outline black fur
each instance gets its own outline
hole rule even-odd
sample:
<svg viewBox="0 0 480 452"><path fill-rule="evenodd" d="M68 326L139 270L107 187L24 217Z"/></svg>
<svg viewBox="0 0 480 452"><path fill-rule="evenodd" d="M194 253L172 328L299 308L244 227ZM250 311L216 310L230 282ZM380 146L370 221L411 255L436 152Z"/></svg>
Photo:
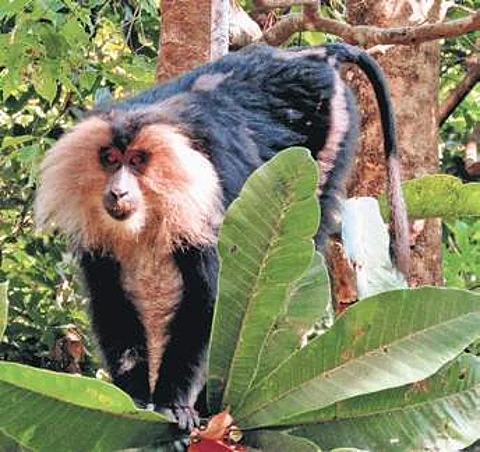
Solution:
<svg viewBox="0 0 480 452"><path fill-rule="evenodd" d="M210 334L214 303L216 298L218 265L217 253L214 248L197 249L193 247L177 251L174 257L183 277L184 291L180 306L170 327L171 338L163 356L159 376L159 382L156 387L153 399L155 405L162 407L173 405L188 406L188 397L192 385L203 385L206 370L205 366L206 348ZM203 417L207 415L206 399L204 392L198 402L196 408Z"/></svg>
<svg viewBox="0 0 480 452"><path fill-rule="evenodd" d="M142 401L146 404L150 401L147 373L146 343L143 326L138 318L133 304L121 287L120 276L120 266L113 257L94 252L85 252L80 259L90 296L90 302L93 327L115 383L117 385L132 396L135 400Z"/></svg>
<svg viewBox="0 0 480 452"><path fill-rule="evenodd" d="M386 153L395 153L395 130L387 88L378 68L367 55L349 45L331 45L317 52L298 53L293 59L292 53L264 46L252 46L197 69L168 83L155 87L127 100L97 107L91 114L110 118L114 125L112 142L124 148L143 125L160 122L173 123L192 139L194 146L208 155L216 170L222 185L225 208L237 196L245 181L252 172L282 149L294 145L307 146L315 157L324 146L330 130L331 99L336 87L335 63L346 61L357 63L366 71L381 101L380 107L386 138ZM145 404L150 403L174 411L185 404L191 386L203 383L201 364L206 349L216 292L218 267L216 251L212 249L196 249L188 246L176 252L174 257L184 281L183 298L169 330L170 340L162 360L158 381L153 397L148 394L147 370L144 331L129 297L122 289L119 276L120 268L114 258L87 251L83 253L82 263L91 297L93 324L116 384ZM346 90L347 108L350 124L334 156L334 166L325 182L320 200L323 209L322 223L316 242L321 248L327 236L337 228L333 214L338 196L344 189L344 183L353 159L358 123L355 106L350 93ZM222 79L210 89L196 82L201 75L225 74ZM126 371L129 363L135 363L135 367ZM191 419L187 419L183 425L191 425Z"/></svg>

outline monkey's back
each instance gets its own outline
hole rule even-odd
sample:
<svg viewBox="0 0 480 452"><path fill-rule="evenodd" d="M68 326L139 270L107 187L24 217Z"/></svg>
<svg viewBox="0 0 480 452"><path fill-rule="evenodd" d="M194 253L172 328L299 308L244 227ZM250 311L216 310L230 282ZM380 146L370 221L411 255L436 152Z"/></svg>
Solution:
<svg viewBox="0 0 480 452"><path fill-rule="evenodd" d="M129 99L99 108L99 111L127 111L147 109L160 113L165 121L177 125L192 139L193 145L210 156L222 180L228 177L229 183L223 187L226 205L234 199L251 172L281 150L290 146L307 146L315 156L326 143L332 123L332 97L339 82L334 68L320 48L317 53L309 52L281 50L262 45L252 45L241 51L230 54L219 60L192 71L185 75L141 93ZM348 93L346 99L346 108L350 112L355 108ZM340 156L345 162L349 156Z"/></svg>

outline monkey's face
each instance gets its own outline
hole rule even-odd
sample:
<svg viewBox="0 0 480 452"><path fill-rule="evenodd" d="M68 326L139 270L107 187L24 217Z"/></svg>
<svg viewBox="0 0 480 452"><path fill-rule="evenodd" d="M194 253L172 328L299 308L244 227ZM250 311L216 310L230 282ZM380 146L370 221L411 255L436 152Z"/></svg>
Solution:
<svg viewBox="0 0 480 452"><path fill-rule="evenodd" d="M166 248L188 243L196 245L215 243L216 237L216 228L222 219L221 190L215 170L206 156L192 148L190 140L175 127L160 123L149 124L135 129L129 140L119 145L115 137L115 130L122 130L134 121L128 116L111 122L106 117L92 117L82 122L71 132L63 137L47 154L42 166L41 181L36 200L36 221L40 228L56 227L68 236L73 245L88 249L124 250L136 245L142 240L161 240Z"/></svg>
<svg viewBox="0 0 480 452"><path fill-rule="evenodd" d="M108 214L114 219L121 221L128 219L137 212L142 203L143 197L138 178L142 176L145 172L151 159L151 155L148 151L140 149L127 149L124 153L114 147L106 147L99 150L99 160L103 169L108 175L105 191L103 197L103 205Z"/></svg>

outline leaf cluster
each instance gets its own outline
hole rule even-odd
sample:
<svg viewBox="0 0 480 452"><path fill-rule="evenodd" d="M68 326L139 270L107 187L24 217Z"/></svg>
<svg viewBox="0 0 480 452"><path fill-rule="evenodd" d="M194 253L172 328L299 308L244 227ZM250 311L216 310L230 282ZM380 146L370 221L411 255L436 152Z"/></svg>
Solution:
<svg viewBox="0 0 480 452"><path fill-rule="evenodd" d="M442 166L444 170L448 168L452 157L456 155L464 156L465 146L468 136L480 121L480 89L477 85L457 107L440 130L440 148L442 152ZM440 103L444 101L448 94L455 89L467 73L470 58L476 57L478 60L480 40L480 30L453 39L449 39L444 42L441 49ZM478 9L478 3L474 0L463 0L449 4L448 19L456 19L465 15L465 11L472 12Z"/></svg>

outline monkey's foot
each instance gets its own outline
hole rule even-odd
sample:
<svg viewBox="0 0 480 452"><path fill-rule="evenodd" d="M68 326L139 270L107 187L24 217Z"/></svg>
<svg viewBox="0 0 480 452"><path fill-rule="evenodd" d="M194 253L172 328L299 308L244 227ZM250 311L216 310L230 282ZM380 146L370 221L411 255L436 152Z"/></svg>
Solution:
<svg viewBox="0 0 480 452"><path fill-rule="evenodd" d="M179 429L188 431L189 432L195 427L199 427L200 421L197 411L193 407L189 406L185 406L175 404L166 406L160 405L155 406L155 410L169 419L177 422Z"/></svg>

